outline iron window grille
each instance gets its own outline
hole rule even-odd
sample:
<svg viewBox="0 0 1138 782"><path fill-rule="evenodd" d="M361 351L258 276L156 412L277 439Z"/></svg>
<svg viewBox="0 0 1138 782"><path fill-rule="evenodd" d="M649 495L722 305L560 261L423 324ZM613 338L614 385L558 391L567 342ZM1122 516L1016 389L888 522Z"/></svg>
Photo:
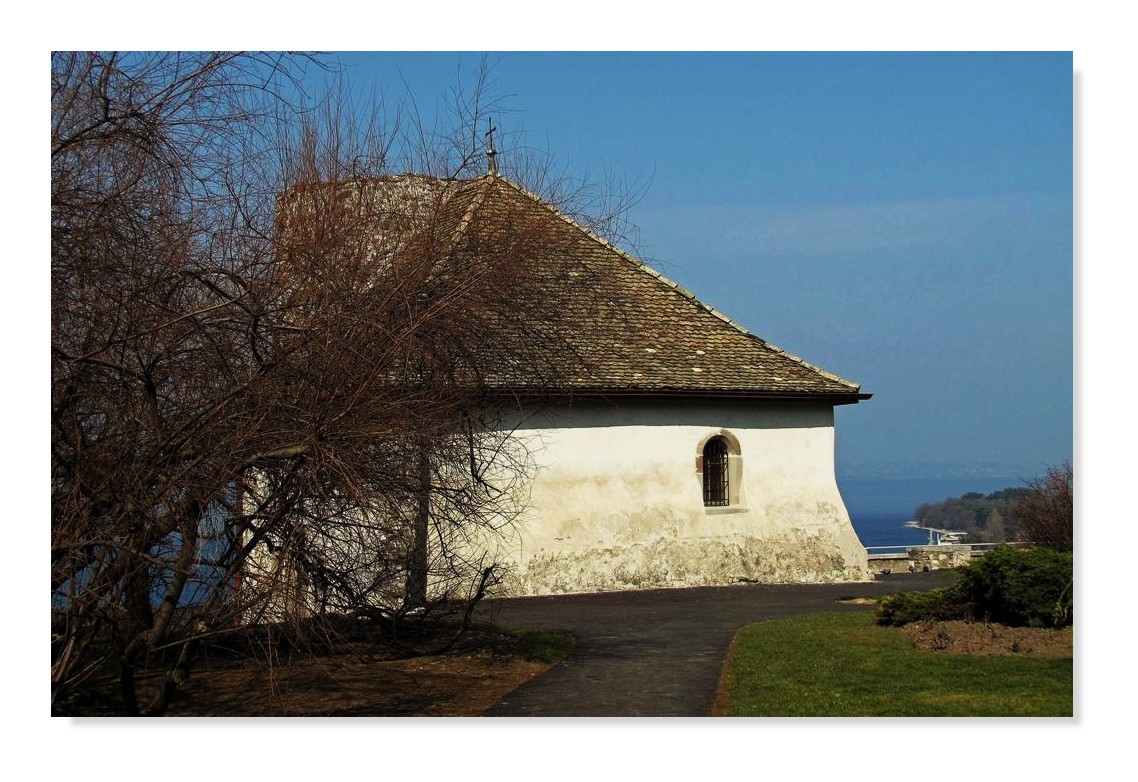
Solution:
<svg viewBox="0 0 1138 782"><path fill-rule="evenodd" d="M704 505L712 507L729 505L729 455L727 442L721 437L715 437L706 444L703 451L703 489Z"/></svg>

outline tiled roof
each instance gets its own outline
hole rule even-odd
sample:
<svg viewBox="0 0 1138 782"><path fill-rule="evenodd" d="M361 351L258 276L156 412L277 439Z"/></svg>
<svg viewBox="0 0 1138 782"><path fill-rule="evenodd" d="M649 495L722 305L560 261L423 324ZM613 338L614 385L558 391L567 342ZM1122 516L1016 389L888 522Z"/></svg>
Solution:
<svg viewBox="0 0 1138 782"><path fill-rule="evenodd" d="M477 244L476 237L503 224L537 226L545 249L538 271L544 275L543 286L557 302L559 336L567 339L580 362L575 362L563 382L573 393L813 398L840 404L869 398L857 384L825 371L762 340L649 267L595 235L521 187L498 175L488 175L459 184L447 201L446 230L453 230L452 249L458 253ZM504 374L490 381L501 387L524 393L526 382L514 383Z"/></svg>

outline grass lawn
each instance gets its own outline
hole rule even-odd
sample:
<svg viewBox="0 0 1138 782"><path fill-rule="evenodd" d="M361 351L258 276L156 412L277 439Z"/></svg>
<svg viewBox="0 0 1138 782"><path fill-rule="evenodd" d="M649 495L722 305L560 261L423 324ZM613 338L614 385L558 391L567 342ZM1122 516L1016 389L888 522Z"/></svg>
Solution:
<svg viewBox="0 0 1138 782"><path fill-rule="evenodd" d="M878 626L869 611L811 615L764 622L745 627L736 638L727 665L720 701L722 714L737 716L1073 716L1073 659L1009 656L979 656L917 650L910 639L898 629Z"/></svg>

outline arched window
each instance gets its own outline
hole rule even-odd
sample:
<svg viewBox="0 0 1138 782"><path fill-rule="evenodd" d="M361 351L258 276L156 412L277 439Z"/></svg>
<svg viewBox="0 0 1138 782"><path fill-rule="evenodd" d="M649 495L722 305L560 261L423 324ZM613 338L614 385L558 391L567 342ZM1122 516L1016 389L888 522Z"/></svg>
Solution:
<svg viewBox="0 0 1138 782"><path fill-rule="evenodd" d="M721 436L717 436L710 439L704 447L702 456L703 474L703 493L704 505L709 507L726 506L730 504L729 450L727 440Z"/></svg>

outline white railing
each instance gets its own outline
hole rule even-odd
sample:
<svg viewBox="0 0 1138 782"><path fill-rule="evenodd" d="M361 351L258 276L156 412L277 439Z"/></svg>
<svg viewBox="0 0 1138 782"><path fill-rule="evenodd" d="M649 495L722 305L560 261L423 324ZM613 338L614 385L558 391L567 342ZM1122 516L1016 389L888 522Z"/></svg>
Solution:
<svg viewBox="0 0 1138 782"><path fill-rule="evenodd" d="M961 543L955 542L935 544L909 544L865 547L868 556L893 556L906 555L909 550L926 548L967 547L974 553L981 553L1002 545L1009 545L1015 547L1027 547L1030 543L1009 541L1004 543Z"/></svg>

